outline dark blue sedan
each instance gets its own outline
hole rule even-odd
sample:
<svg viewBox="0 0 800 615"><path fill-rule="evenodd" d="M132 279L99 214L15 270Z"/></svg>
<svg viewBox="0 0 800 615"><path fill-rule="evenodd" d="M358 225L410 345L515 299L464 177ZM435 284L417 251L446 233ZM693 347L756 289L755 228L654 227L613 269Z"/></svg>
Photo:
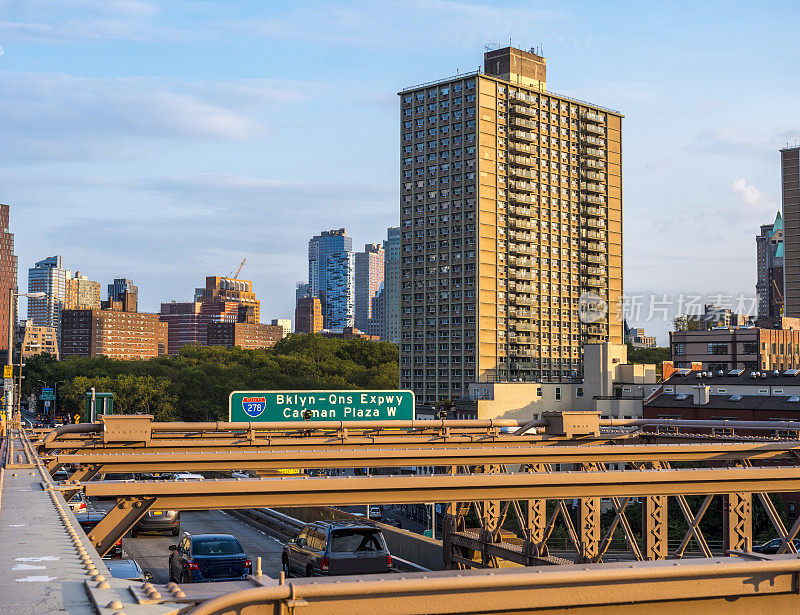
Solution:
<svg viewBox="0 0 800 615"><path fill-rule="evenodd" d="M190 535L186 534L178 544L170 546L169 570L170 580L181 583L216 581L243 580L251 573L252 563L235 536L228 534L206 534Z"/></svg>

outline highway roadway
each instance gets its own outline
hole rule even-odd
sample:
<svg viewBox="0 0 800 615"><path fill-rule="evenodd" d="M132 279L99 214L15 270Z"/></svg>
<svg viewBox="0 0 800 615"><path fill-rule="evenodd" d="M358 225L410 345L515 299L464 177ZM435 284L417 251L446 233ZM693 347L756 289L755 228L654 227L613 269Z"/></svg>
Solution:
<svg viewBox="0 0 800 615"><path fill-rule="evenodd" d="M238 520L224 511L186 511L181 513L181 533L188 532L193 534L206 533L227 533L236 536L251 559L255 570L257 556L262 558L262 573L276 579L281 569L282 543L258 530ZM154 573L153 583L162 584L169 582L168 559L170 554L169 545L176 544L180 539L169 534L152 532L138 535L135 539L129 536L124 537L122 543L125 556L136 560L143 569ZM114 504L110 502L100 501L90 501L90 507L96 510L107 510Z"/></svg>

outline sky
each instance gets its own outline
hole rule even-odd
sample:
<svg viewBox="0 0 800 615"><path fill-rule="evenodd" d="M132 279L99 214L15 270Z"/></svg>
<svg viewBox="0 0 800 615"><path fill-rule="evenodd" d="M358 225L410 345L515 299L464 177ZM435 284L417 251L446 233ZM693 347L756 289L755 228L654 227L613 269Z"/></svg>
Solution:
<svg viewBox="0 0 800 615"><path fill-rule="evenodd" d="M623 111L624 284L632 319L666 343L665 305L673 311L700 296L735 306L755 294L755 234L780 209L779 149L800 141L800 2L498 2L416 1L332 2L88 0L0 0L0 202L9 204L19 263L19 287L27 289L27 269L46 256L62 254L66 266L106 285L115 277L131 277L139 286L139 310L158 311L160 301L189 300L208 275L230 275L247 258L240 277L254 281L263 320L293 316L295 284L307 278L307 240L321 230L345 227L357 248L386 238L386 228L399 224L399 89L480 67L486 46L539 47L548 62L548 90Z"/></svg>

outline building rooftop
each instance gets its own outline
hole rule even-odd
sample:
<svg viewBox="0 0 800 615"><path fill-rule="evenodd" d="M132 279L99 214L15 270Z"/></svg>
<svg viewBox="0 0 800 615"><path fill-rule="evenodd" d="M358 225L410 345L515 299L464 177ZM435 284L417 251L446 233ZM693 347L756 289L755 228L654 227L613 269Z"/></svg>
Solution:
<svg viewBox="0 0 800 615"><path fill-rule="evenodd" d="M782 384L800 385L800 369L791 369L780 371L753 371L741 369L727 370L720 375L719 371L713 372L706 370L691 370L685 368L676 370L662 385L679 385L683 384L700 385L725 384L778 386Z"/></svg>
<svg viewBox="0 0 800 615"><path fill-rule="evenodd" d="M800 395L791 396L787 395L776 396L758 395L738 395L734 394L720 395L709 395L709 404L695 404L692 394L667 394L663 393L644 403L645 408L700 408L716 410L762 410L769 411L800 412Z"/></svg>

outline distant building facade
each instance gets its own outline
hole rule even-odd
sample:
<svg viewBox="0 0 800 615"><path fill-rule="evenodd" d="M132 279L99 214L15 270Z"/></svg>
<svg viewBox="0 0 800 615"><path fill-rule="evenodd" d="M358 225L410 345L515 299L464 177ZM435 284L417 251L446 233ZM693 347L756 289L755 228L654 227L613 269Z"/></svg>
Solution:
<svg viewBox="0 0 800 615"><path fill-rule="evenodd" d="M389 227L385 245L384 285L383 292L383 311L384 309L382 339L386 340L399 345L400 341L401 280L401 235L399 227Z"/></svg>
<svg viewBox="0 0 800 615"><path fill-rule="evenodd" d="M224 322L214 322L208 324L207 343L210 346L240 347L246 349L261 349L273 346L282 339L284 330L282 326L253 323Z"/></svg>
<svg viewBox="0 0 800 615"><path fill-rule="evenodd" d="M73 276L68 273L66 280L66 291L65 296L64 309L100 309L101 299L100 282L90 280L78 270Z"/></svg>
<svg viewBox="0 0 800 615"><path fill-rule="evenodd" d="M236 318L241 322L259 323L260 319L260 302L253 291L253 285L252 281L216 276L208 276L206 280L206 287L200 295L198 300L204 303L237 303L240 307L240 315Z"/></svg>
<svg viewBox="0 0 800 615"><path fill-rule="evenodd" d="M299 299L297 303L295 314L295 331L298 333L319 333L323 328L323 321L320 298L307 296Z"/></svg>
<svg viewBox="0 0 800 615"><path fill-rule="evenodd" d="M385 255L383 246L376 244L366 244L363 252L355 253L355 327L362 331L368 331L370 327L370 322L373 316L373 300L378 293L384 281L384 267Z"/></svg>
<svg viewBox="0 0 800 615"><path fill-rule="evenodd" d="M791 328L728 327L705 331L683 331L670 333L671 358L676 368L688 368L695 363L701 363L704 370L727 372L734 369L744 369L748 371L796 369L800 367L800 319L782 319L786 321L797 321L798 325Z"/></svg>
<svg viewBox="0 0 800 615"><path fill-rule="evenodd" d="M130 360L135 359L146 359L166 354L168 345L168 326L166 322L160 322L158 314L128 312L114 309L102 310L66 310L62 311L61 358L95 356L105 356L116 359Z"/></svg>
<svg viewBox="0 0 800 615"><path fill-rule="evenodd" d="M17 292L17 258L14 252L14 235L10 231L10 207L6 204L0 204L0 331L7 333L10 324L16 322L17 302L10 294ZM3 353L7 353L7 334L0 339L0 347Z"/></svg>
<svg viewBox="0 0 800 615"><path fill-rule="evenodd" d="M125 301L126 311L138 312L138 286L134 285L132 280L128 279L114 279L113 283L108 285L108 296L110 301Z"/></svg>
<svg viewBox="0 0 800 615"><path fill-rule="evenodd" d="M270 324L273 326L277 326L281 327L283 332L282 337L286 337L292 332L291 319L272 319Z"/></svg>
<svg viewBox="0 0 800 615"><path fill-rule="evenodd" d="M323 232L309 240L308 249L308 264L310 295L320 299L325 329L341 329L354 326L355 318L355 261L352 249L352 238L346 235L346 229L342 228Z"/></svg>
<svg viewBox="0 0 800 615"><path fill-rule="evenodd" d="M657 341L655 336L647 336L645 330L642 328L630 328L628 335L628 341L636 348L657 348Z"/></svg>
<svg viewBox="0 0 800 615"><path fill-rule="evenodd" d="M757 258L757 277L756 292L758 300L758 317L778 317L783 315L784 275L784 232L783 219L779 211L773 223L761 226L760 233L756 238Z"/></svg>
<svg viewBox="0 0 800 615"><path fill-rule="evenodd" d="M17 336L20 341L21 355L23 359L36 355L47 353L59 360L58 336L55 328L38 326L34 325L32 321L28 320L20 325Z"/></svg>
<svg viewBox="0 0 800 615"><path fill-rule="evenodd" d="M357 328L351 327L347 327L340 331L329 331L325 330L321 332L324 337L340 339L365 339L373 341L380 341L380 337L376 335L371 335L367 333L359 331Z"/></svg>
<svg viewBox="0 0 800 615"><path fill-rule="evenodd" d="M28 293L42 292L46 295L41 298L28 298L28 318L33 321L33 325L53 327L60 333L60 319L66 297L66 282L69 272L62 267L62 256L52 256L36 263L28 272Z"/></svg>
<svg viewBox="0 0 800 615"><path fill-rule="evenodd" d="M800 317L800 146L786 147L780 151L781 171L781 185L784 238L784 298L785 302L784 315L790 317Z"/></svg>
<svg viewBox="0 0 800 615"><path fill-rule="evenodd" d="M168 325L168 354L177 355L181 347L191 344L204 344L206 335L202 327L201 318L202 303L198 302L174 302L162 303L159 315L159 319Z"/></svg>

